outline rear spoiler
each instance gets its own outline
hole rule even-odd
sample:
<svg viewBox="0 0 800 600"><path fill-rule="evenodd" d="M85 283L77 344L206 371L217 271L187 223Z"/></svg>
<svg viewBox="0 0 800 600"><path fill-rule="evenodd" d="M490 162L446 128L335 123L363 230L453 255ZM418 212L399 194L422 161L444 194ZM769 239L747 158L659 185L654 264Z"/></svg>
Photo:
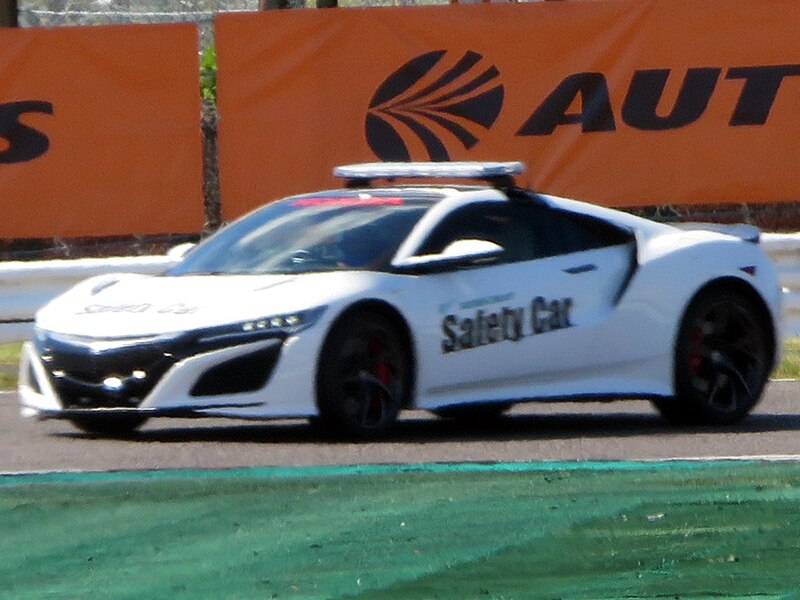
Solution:
<svg viewBox="0 0 800 600"><path fill-rule="evenodd" d="M715 232L737 237L747 242L758 244L760 240L761 231L758 227L746 224L726 224L708 223L691 222L687 223L671 223L671 225L679 229L690 231L702 230Z"/></svg>

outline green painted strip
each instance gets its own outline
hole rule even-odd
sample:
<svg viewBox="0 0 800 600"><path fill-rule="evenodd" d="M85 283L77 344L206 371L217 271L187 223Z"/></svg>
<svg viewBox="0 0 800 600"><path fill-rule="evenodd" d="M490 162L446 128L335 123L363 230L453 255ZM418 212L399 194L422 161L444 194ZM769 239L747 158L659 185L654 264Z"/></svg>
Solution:
<svg viewBox="0 0 800 600"><path fill-rule="evenodd" d="M0 600L178 598L219 600L229 598L430 600L434 598L475 600L668 598L699 599L791 598L800 588L800 512L800 462L719 461L492 463L265 468L206 471L185 470L103 473L64 473L6 476L0 486Z"/></svg>
<svg viewBox="0 0 800 600"><path fill-rule="evenodd" d="M771 461L754 459L719 459L706 461L695 460L631 461L543 461L539 462L449 463L337 465L301 466L249 467L214 470L176 469L134 471L13 473L0 475L0 485L47 483L78 483L194 478L307 478L416 473L512 473L566 471L637 471L690 470L732 465L750 465Z"/></svg>

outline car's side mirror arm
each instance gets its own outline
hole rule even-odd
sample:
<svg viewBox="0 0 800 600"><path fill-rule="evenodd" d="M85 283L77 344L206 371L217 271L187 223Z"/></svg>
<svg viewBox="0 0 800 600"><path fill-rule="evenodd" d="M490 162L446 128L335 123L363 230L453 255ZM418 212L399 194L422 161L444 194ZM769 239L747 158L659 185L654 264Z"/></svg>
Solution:
<svg viewBox="0 0 800 600"><path fill-rule="evenodd" d="M468 239L470 240L458 240L449 245L442 253L436 254L412 256L392 263L392 271L401 274L426 274L474 267L498 262L504 253L504 248L490 241Z"/></svg>

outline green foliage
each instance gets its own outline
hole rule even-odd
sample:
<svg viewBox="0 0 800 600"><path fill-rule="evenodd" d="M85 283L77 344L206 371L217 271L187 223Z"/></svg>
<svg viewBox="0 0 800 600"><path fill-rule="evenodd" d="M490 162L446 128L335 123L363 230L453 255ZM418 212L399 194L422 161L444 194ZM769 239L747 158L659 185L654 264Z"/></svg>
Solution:
<svg viewBox="0 0 800 600"><path fill-rule="evenodd" d="M201 96L204 101L216 102L217 68L216 52L214 46L209 46L202 51L200 63L200 80Z"/></svg>

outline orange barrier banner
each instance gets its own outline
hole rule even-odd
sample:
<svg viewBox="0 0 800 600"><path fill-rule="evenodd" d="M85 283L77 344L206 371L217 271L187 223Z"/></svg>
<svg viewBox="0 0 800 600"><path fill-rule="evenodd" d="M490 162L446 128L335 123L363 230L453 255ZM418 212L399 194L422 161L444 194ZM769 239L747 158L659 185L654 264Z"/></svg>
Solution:
<svg viewBox="0 0 800 600"><path fill-rule="evenodd" d="M0 29L0 238L107 236L155 233L180 233L198 231L203 225L202 164L196 28L193 24L42 29Z"/></svg>
<svg viewBox="0 0 800 600"><path fill-rule="evenodd" d="M529 168L521 182L542 191L615 206L800 200L800 56L796 37L800 27L800 7L795 0L608 0L604 1L291 11L221 16L217 22L219 81L221 183L226 214L230 217L277 196L339 184L329 175L334 164L383 160L523 160Z"/></svg>

